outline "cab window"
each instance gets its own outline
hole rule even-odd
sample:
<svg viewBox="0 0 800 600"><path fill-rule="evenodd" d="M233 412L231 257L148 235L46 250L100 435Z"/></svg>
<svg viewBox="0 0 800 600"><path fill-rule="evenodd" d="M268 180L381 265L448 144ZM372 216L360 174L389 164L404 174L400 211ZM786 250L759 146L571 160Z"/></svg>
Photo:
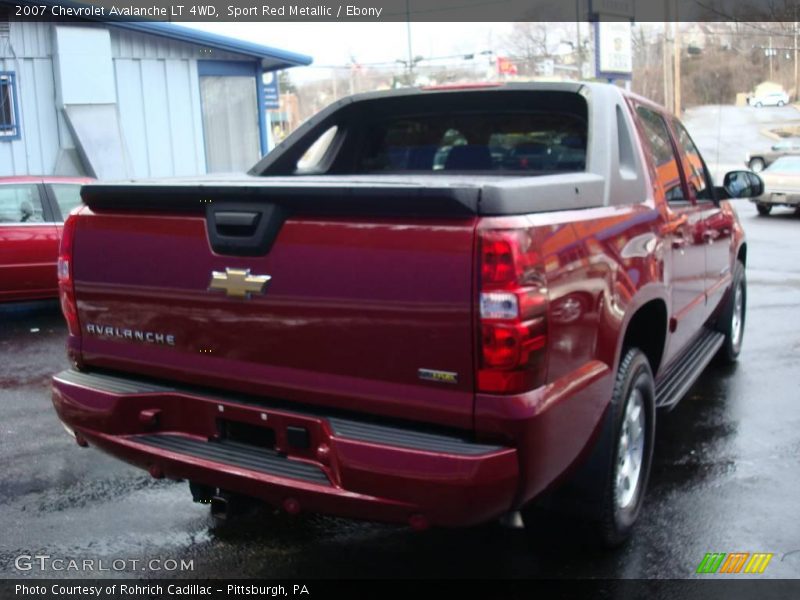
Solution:
<svg viewBox="0 0 800 600"><path fill-rule="evenodd" d="M664 119L657 113L647 108L639 106L636 111L644 133L646 142L655 164L657 177L657 184L662 187L667 201L671 202L686 201L682 185L678 163L672 144L669 132Z"/></svg>
<svg viewBox="0 0 800 600"><path fill-rule="evenodd" d="M699 152L684 126L676 120L672 122L677 133L677 141L684 158L684 171L686 175L687 182L694 192L695 196L698 200L713 200L711 178L709 173Z"/></svg>

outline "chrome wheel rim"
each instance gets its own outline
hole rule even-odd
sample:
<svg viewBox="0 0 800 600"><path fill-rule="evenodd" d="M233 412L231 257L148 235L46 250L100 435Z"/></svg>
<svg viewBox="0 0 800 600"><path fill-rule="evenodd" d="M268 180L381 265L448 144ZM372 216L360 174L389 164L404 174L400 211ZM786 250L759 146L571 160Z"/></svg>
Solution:
<svg viewBox="0 0 800 600"><path fill-rule="evenodd" d="M641 391L635 388L630 392L622 424L618 446L615 474L615 502L618 510L625 510L635 502L640 482L640 476L644 454L645 430L645 419L644 402Z"/></svg>
<svg viewBox="0 0 800 600"><path fill-rule="evenodd" d="M555 311L554 318L560 322L567 323L577 320L581 316L582 308L580 301L574 298L565 298Z"/></svg>
<svg viewBox="0 0 800 600"><path fill-rule="evenodd" d="M743 322L743 293L741 281L736 287L734 293L734 299L733 310L731 320L731 342L734 347L738 347L742 338Z"/></svg>

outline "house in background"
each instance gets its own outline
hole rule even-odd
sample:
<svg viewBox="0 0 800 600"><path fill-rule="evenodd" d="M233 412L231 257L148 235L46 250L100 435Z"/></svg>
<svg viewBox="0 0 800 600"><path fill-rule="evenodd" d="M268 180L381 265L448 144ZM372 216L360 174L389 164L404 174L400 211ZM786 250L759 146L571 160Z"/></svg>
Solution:
<svg viewBox="0 0 800 600"><path fill-rule="evenodd" d="M272 147L272 134L264 104L263 73L311 63L310 57L166 23L73 21L62 23L13 20L5 0L0 0L0 175L86 175L104 179L193 175L247 170Z"/></svg>

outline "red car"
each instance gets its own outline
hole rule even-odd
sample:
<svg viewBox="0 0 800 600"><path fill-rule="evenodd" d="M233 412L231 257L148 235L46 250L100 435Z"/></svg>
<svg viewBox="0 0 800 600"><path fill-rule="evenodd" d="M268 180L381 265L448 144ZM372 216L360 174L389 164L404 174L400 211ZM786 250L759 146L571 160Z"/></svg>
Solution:
<svg viewBox="0 0 800 600"><path fill-rule="evenodd" d="M80 203L80 186L92 180L87 178L19 176L0 178L0 302L52 298L58 297L58 289L56 264L63 223L68 213Z"/></svg>

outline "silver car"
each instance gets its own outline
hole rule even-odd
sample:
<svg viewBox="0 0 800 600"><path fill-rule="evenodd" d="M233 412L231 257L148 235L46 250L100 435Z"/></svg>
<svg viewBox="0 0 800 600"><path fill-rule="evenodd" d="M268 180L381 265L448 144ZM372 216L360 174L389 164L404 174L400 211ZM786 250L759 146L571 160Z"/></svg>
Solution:
<svg viewBox="0 0 800 600"><path fill-rule="evenodd" d="M765 216L769 214L774 206L800 207L800 156L785 156L777 159L761 173L764 184L764 192L761 196L751 199L755 204L760 215Z"/></svg>

